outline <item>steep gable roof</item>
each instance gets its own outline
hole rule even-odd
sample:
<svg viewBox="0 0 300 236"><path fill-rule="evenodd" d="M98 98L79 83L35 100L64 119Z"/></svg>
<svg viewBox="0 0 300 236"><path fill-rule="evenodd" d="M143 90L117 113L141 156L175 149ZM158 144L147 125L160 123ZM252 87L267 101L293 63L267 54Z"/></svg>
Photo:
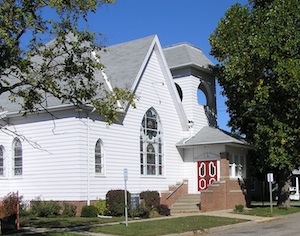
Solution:
<svg viewBox="0 0 300 236"><path fill-rule="evenodd" d="M107 47L104 53L104 50L97 52L100 56L100 62L105 66L104 71L108 78L108 83L110 83L112 87L117 87L123 89L131 89L136 79L136 77L148 52L155 37L158 37L154 35L148 37ZM21 110L21 106L16 102L10 102L8 96L10 95L7 93L1 95L0 107L5 111L14 112L18 112ZM46 99L44 106L50 109L53 107L61 106L65 107L66 104L62 104L60 100L48 94L45 95ZM95 80L101 83L107 84L103 77L101 70L97 70L95 73ZM51 40L48 44L54 43Z"/></svg>
<svg viewBox="0 0 300 236"><path fill-rule="evenodd" d="M148 37L136 40L107 47L107 52L99 54L101 55L100 61L105 65L104 71L107 75L112 87L118 87L124 89L132 89L133 84L140 69L146 57L151 45L153 41L156 36L154 35Z"/></svg>
<svg viewBox="0 0 300 236"><path fill-rule="evenodd" d="M213 64L203 53L201 49L187 43L181 43L174 45L170 46L163 49L164 54L168 63L170 69L180 68L182 67L189 66L193 66L198 68L207 70L209 69L209 65L213 65Z"/></svg>

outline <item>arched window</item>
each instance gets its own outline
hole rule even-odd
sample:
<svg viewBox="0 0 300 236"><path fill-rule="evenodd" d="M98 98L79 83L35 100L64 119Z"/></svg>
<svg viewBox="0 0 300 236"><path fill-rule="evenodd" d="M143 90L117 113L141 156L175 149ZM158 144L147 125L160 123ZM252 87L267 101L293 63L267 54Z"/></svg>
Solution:
<svg viewBox="0 0 300 236"><path fill-rule="evenodd" d="M206 106L204 105L207 105L207 98L204 92L199 88L198 87L197 94L198 104Z"/></svg>
<svg viewBox="0 0 300 236"><path fill-rule="evenodd" d="M4 150L3 146L0 146L0 176L4 176Z"/></svg>
<svg viewBox="0 0 300 236"><path fill-rule="evenodd" d="M22 146L21 141L17 138L15 138L13 142L13 159L14 168L13 166L15 176L22 175L22 168L23 170L22 161Z"/></svg>
<svg viewBox="0 0 300 236"><path fill-rule="evenodd" d="M183 98L183 93L181 88L176 82L175 85L178 93L181 100L182 102Z"/></svg>
<svg viewBox="0 0 300 236"><path fill-rule="evenodd" d="M98 174L103 174L103 144L101 140L102 139L98 139L95 146L95 173Z"/></svg>
<svg viewBox="0 0 300 236"><path fill-rule="evenodd" d="M202 82L201 82L198 87L197 93L198 103L199 104L204 106L209 105L209 100L208 102L209 96L209 94L207 86Z"/></svg>
<svg viewBox="0 0 300 236"><path fill-rule="evenodd" d="M163 135L160 121L158 115L154 109L150 108L144 115L141 125L140 134L140 166L142 175L163 175Z"/></svg>

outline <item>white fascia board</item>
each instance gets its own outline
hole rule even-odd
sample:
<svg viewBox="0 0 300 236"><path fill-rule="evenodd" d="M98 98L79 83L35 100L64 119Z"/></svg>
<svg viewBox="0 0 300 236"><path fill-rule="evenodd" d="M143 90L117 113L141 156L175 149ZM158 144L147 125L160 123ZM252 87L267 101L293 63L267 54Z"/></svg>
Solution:
<svg viewBox="0 0 300 236"><path fill-rule="evenodd" d="M187 63L185 64L181 64L180 66L176 66L170 67L170 70L174 70L178 69L185 68L189 67L194 68L206 73L211 73L212 71L211 69L203 66L200 66L196 64L191 63Z"/></svg>
<svg viewBox="0 0 300 236"><path fill-rule="evenodd" d="M232 141L219 141L217 142L205 142L194 144L176 144L176 145L178 148L191 147L206 145L210 145L223 144L230 144L242 146L247 146L252 149L253 147L251 145L243 143L244 142Z"/></svg>
<svg viewBox="0 0 300 236"><path fill-rule="evenodd" d="M9 111L4 111L0 113L0 119L2 119L6 117L8 112Z"/></svg>
<svg viewBox="0 0 300 236"><path fill-rule="evenodd" d="M63 104L61 105L60 105L48 107L46 109L40 108L39 111L40 112L42 113L60 111L64 110L77 109L87 109L92 110L95 108L90 104L78 106L76 106L72 104ZM16 117L21 116L26 112L24 111L16 111L12 112L7 112L5 117L7 117L9 118L12 117ZM117 112L121 114L125 112L122 110L117 110ZM4 117L1 117L1 114L0 117L0 118L3 118L5 118ZM31 113L34 114L36 113ZM30 112L29 114L31 114Z"/></svg>
<svg viewBox="0 0 300 236"><path fill-rule="evenodd" d="M184 131L188 131L189 129L188 124L188 120L183 107L174 82L173 77L170 70L163 52L163 50L160 43L158 39L158 37L156 37L156 42L157 48L159 52L160 58L163 64L163 68L165 72L167 77L166 81L167 85L172 92L171 93L172 98L180 120L183 130Z"/></svg>

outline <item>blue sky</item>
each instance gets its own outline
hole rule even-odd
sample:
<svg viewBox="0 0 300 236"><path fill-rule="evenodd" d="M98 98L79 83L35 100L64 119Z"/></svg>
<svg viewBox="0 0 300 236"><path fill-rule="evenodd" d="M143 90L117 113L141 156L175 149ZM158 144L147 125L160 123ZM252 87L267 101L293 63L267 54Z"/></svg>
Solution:
<svg viewBox="0 0 300 236"><path fill-rule="evenodd" d="M243 5L247 4L247 0L116 0L115 4L101 6L96 15L89 16L89 23L91 31L101 32L105 38L105 44L107 46L132 40L155 34L157 34L163 47L182 42L187 42L202 49L203 53L214 63L218 63L213 57L209 55L210 49L208 38L217 26L218 22L224 15L227 9L232 5L238 2ZM221 129L230 130L226 125L229 119L224 102L224 97L221 96L219 86L217 89L217 101L218 123Z"/></svg>

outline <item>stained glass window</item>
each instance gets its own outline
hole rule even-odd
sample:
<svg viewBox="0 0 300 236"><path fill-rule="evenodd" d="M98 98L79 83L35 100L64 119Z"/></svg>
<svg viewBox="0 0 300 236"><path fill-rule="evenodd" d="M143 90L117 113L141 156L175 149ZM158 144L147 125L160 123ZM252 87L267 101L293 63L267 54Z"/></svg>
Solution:
<svg viewBox="0 0 300 236"><path fill-rule="evenodd" d="M140 142L140 164L141 172L140 170L141 175L163 175L163 153L162 130L160 121L157 113L154 108L150 108L144 115L143 119L141 123Z"/></svg>

